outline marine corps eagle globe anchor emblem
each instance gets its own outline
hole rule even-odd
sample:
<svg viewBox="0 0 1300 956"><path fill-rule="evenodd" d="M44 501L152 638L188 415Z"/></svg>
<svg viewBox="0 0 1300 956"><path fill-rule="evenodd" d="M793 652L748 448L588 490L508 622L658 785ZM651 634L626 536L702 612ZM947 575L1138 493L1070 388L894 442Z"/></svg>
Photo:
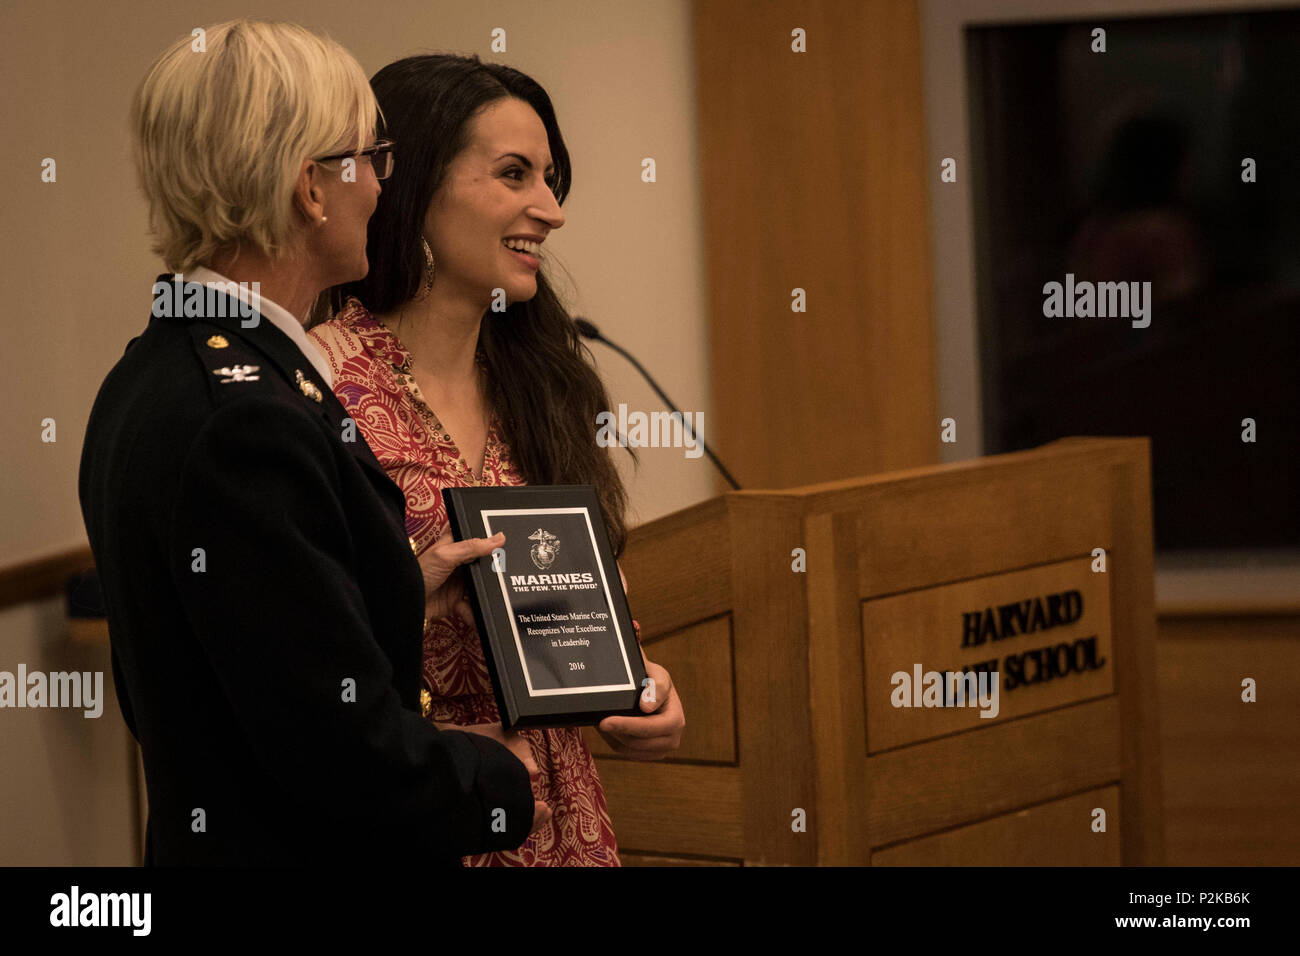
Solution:
<svg viewBox="0 0 1300 956"><path fill-rule="evenodd" d="M319 389L313 382L306 378L300 369L295 369L295 379L300 390L304 395L318 403L322 403L322 395Z"/></svg>
<svg viewBox="0 0 1300 956"><path fill-rule="evenodd" d="M557 555L560 544L558 537L540 528L528 537L535 542L530 549L530 556L536 567L540 570L546 570L552 565Z"/></svg>

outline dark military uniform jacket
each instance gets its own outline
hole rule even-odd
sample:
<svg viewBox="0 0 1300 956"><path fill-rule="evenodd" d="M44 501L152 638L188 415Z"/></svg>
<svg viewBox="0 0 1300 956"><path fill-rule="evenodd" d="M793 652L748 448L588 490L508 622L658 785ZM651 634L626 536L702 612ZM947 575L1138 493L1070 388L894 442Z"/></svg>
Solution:
<svg viewBox="0 0 1300 956"><path fill-rule="evenodd" d="M518 847L529 834L534 809L527 770L506 748L481 735L438 731L418 714L424 585L404 527L404 500L330 390L292 340L262 316L240 320L235 299L221 295L228 316L152 317L102 384L89 420L80 469L79 497L108 612L115 685L125 720L142 748L149 802L146 861L155 864L458 863L461 855Z"/></svg>

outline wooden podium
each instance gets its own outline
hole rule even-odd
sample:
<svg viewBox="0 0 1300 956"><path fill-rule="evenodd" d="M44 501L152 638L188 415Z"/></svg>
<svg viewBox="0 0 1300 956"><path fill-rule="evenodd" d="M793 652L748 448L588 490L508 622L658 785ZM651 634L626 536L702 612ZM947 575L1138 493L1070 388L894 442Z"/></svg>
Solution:
<svg viewBox="0 0 1300 956"><path fill-rule="evenodd" d="M687 725L682 748L667 762L637 762L618 757L589 729L624 864L861 865L1158 865L1163 853L1154 649L1153 567L1148 440L1072 438L1029 451L786 490L732 492L635 529L622 561L647 655L670 670L683 699Z"/></svg>

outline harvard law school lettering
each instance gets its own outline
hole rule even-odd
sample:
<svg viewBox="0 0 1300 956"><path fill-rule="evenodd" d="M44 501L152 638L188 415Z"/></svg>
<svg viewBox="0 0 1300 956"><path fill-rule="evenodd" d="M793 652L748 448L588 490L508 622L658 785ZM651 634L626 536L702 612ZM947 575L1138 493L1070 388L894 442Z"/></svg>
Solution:
<svg viewBox="0 0 1300 956"><path fill-rule="evenodd" d="M1084 600L1079 590L1070 590L963 613L961 647L967 648L1074 624L1081 620L1084 612ZM1007 691L1101 668L1107 660L1099 655L1096 634L1008 655L1001 662L1000 669L1003 673L1003 689ZM992 671L999 668L997 659L967 665L963 670L975 672Z"/></svg>
<svg viewBox="0 0 1300 956"><path fill-rule="evenodd" d="M1091 556L1074 557L883 596L863 601L864 675L869 694L867 702L868 748L872 753L1114 694L1110 575L1093 572ZM972 713L970 689L963 707L954 679L989 688L991 700L978 716ZM907 688L889 687L890 676L912 671ZM918 660L926 664L918 681L914 665ZM916 686L922 690L921 710L916 709Z"/></svg>
<svg viewBox="0 0 1300 956"><path fill-rule="evenodd" d="M1064 642L1006 656L1001 663L1004 690L1011 691L1023 686L1043 683L1072 674L1080 674L1102 668L1106 663L1106 658L1099 656L1096 634L1069 642ZM997 665L995 660L971 666L973 670L987 669Z"/></svg>
<svg viewBox="0 0 1300 956"><path fill-rule="evenodd" d="M1083 615L1083 597L1077 589L1061 593L1033 598L963 614L963 631L961 647L970 647L1019 635L1033 633L1077 622Z"/></svg>

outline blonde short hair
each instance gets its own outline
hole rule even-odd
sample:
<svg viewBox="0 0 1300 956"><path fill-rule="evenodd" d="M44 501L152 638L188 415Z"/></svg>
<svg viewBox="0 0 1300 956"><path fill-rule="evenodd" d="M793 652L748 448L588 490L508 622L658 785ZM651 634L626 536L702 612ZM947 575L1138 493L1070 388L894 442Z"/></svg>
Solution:
<svg viewBox="0 0 1300 956"><path fill-rule="evenodd" d="M282 256L295 228L292 194L303 160L362 147L374 131L379 112L375 96L358 61L338 43L292 23L239 18L178 39L154 63L136 93L132 108L135 162L140 183L149 203L154 246L169 271L182 272L209 261L218 248L249 243L273 258Z"/></svg>

